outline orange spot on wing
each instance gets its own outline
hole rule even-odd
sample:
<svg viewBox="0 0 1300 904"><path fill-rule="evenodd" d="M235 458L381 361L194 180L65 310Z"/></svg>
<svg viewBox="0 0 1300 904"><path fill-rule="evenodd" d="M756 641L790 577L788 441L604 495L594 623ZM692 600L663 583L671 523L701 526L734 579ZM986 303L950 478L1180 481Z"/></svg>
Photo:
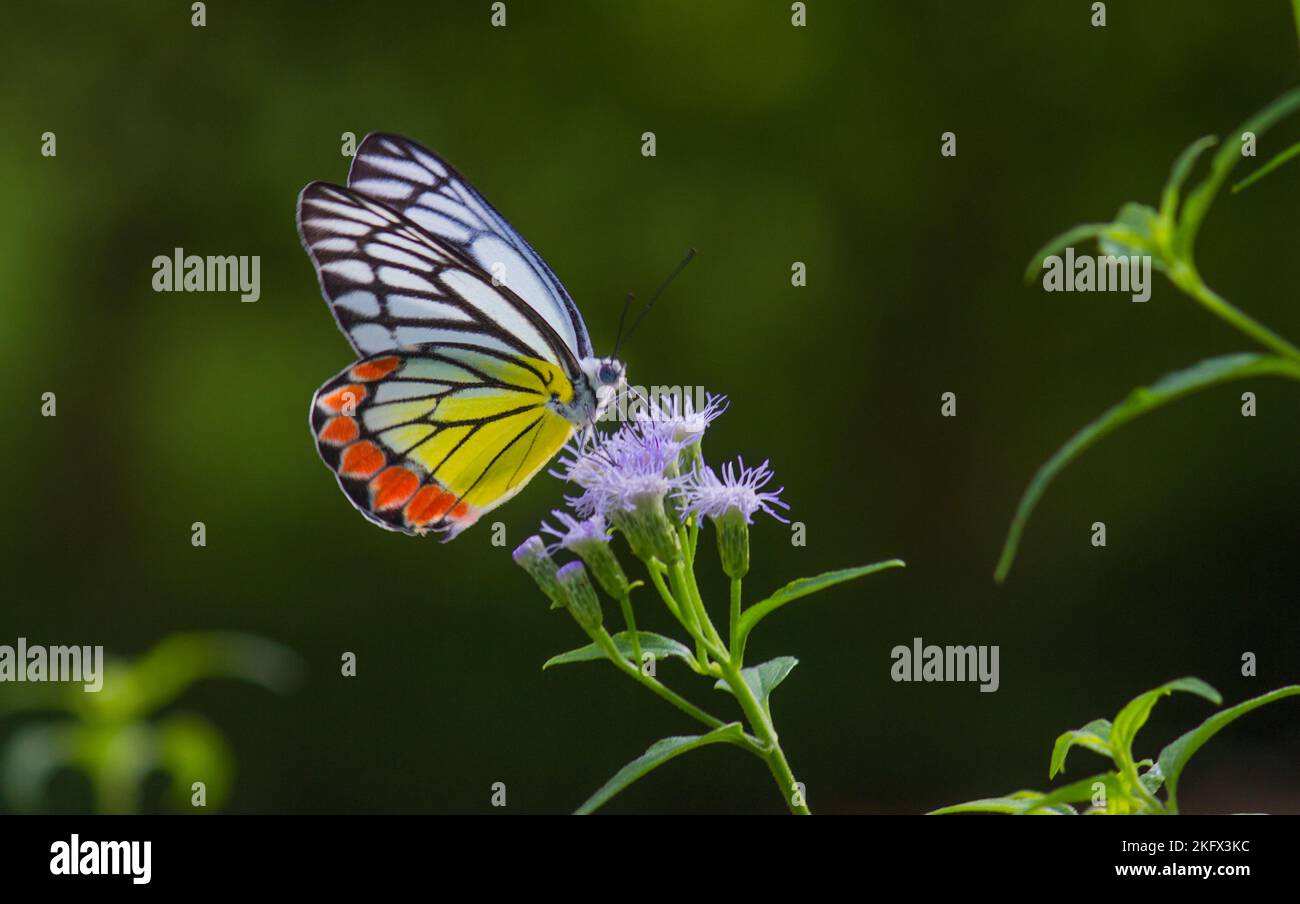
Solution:
<svg viewBox="0 0 1300 904"><path fill-rule="evenodd" d="M377 511L395 508L405 503L416 492L420 482L419 478L413 471L401 466L391 466L384 470L371 480L370 485L372 508Z"/></svg>
<svg viewBox="0 0 1300 904"><path fill-rule="evenodd" d="M400 363L400 359L394 355L361 363L353 367L350 372L353 379L364 381L372 381L381 379L397 368Z"/></svg>
<svg viewBox="0 0 1300 904"><path fill-rule="evenodd" d="M319 434L319 440L334 445L346 445L359 437L359 428L354 418L343 416L337 416L330 418Z"/></svg>
<svg viewBox="0 0 1300 904"><path fill-rule="evenodd" d="M452 508L456 498L454 494L447 492L437 485L431 484L421 489L407 505L404 511L406 522L413 527L423 527L439 519Z"/></svg>
<svg viewBox="0 0 1300 904"><path fill-rule="evenodd" d="M465 518L469 512L469 508L467 504L463 502L456 505L450 512L450 516L452 519L459 520Z"/></svg>
<svg viewBox="0 0 1300 904"><path fill-rule="evenodd" d="M346 477L357 478L366 478L375 474L385 464L385 457L383 453L375 443L367 440L352 444L344 450L339 469L339 473Z"/></svg>
<svg viewBox="0 0 1300 904"><path fill-rule="evenodd" d="M318 404L327 410L340 413L347 406L351 406L349 410L354 410L357 405L366 398L367 394L365 387L359 385L351 384L340 387L318 399Z"/></svg>

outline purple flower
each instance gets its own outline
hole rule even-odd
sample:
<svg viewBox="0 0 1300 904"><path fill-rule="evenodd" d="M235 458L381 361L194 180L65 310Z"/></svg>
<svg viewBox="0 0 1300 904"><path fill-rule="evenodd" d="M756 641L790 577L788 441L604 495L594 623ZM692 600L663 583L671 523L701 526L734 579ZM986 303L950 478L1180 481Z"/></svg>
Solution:
<svg viewBox="0 0 1300 904"><path fill-rule="evenodd" d="M545 560L547 556L547 549L539 536L532 535L513 551L512 557L516 563L524 567L528 567Z"/></svg>
<svg viewBox="0 0 1300 904"><path fill-rule="evenodd" d="M558 539L546 549L553 554L561 548L576 553L591 543L608 543L610 539L604 515L597 514L581 519L575 518L566 512L553 509L552 514L561 525L557 529L546 522L542 522L541 531Z"/></svg>
<svg viewBox="0 0 1300 904"><path fill-rule="evenodd" d="M757 511L763 511L782 523L790 522L773 508L788 509L788 505L780 499L783 487L770 492L762 490L774 476L766 461L754 469L744 466L742 459L722 465L722 479L710 468L702 466L691 472L677 491L677 498L681 506L683 518L694 514L697 518L707 516L715 520L733 512L741 513L747 524L753 524L752 517Z"/></svg>
<svg viewBox="0 0 1300 904"><path fill-rule="evenodd" d="M681 478L675 474L682 444L654 427L654 423L648 420L625 425L616 432L597 439L584 439L571 444L559 461L562 470L553 473L565 480L577 484L583 491L579 496L566 497L581 517L587 518L634 510L647 499L661 499L680 484Z"/></svg>
<svg viewBox="0 0 1300 904"><path fill-rule="evenodd" d="M651 426L665 437L684 446L699 442L709 425L726 410L729 403L725 396L706 394L706 402L703 408L696 412L689 396L683 394L679 406L678 397L670 394L666 398L666 404L648 407L644 413L639 413L638 420Z"/></svg>
<svg viewBox="0 0 1300 904"><path fill-rule="evenodd" d="M568 601L564 590L557 578L557 565L548 553L544 543L538 535L531 535L512 554L514 561L528 573L551 601L553 609L567 607Z"/></svg>

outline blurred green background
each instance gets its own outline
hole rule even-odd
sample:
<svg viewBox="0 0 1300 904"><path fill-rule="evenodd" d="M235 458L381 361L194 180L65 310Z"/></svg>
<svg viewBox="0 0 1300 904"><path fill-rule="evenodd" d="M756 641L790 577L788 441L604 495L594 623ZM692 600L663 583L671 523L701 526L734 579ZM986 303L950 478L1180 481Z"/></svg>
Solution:
<svg viewBox="0 0 1300 904"><path fill-rule="evenodd" d="M8 481L0 642L95 643L134 657L174 631L235 630L279 641L305 658L305 683L288 697L232 682L196 683L174 705L202 714L224 734L237 763L228 809L239 812L490 812L491 783L506 782L510 812L569 811L653 740L694 726L605 666L539 671L543 660L583 639L479 527L448 546L378 531L352 510L317 457L305 420L312 391L353 358L330 317L294 228L294 197L310 179L344 181L341 133L402 132L448 156L540 250L579 301L598 349L609 350L625 292L648 293L690 245L701 252L624 352L634 383L701 384L733 399L706 442L706 455L771 459L809 544L792 548L785 528L766 521L755 532L751 593L830 568L900 556L910 565L786 609L754 635L751 660L792 653L802 664L773 699L784 745L816 811L906 813L1025 786L1043 788L1052 739L1169 678L1196 673L1234 702L1300 678L1296 442L1300 387L1275 381L1217 389L1150 415L1100 443L1047 493L1005 587L990 578L1016 500L1037 466L1073 432L1137 385L1202 358L1251 347L1158 278L1147 305L1116 295L1048 295L1019 281L1029 255L1065 226L1110 217L1125 200L1154 201L1176 153L1202 133L1225 134L1300 77L1300 50L1287 2L1110 2L1106 28L1089 27L1089 2L809 3L807 28L791 28L788 2L508 2L508 27L490 28L490 3L207 4L207 27L191 28L189 3L8 3L0 67L3 317L0 344L10 402L3 459ZM1243 195L1221 197L1201 234L1198 263L1211 286L1294 341L1300 338L1295 278L1300 166L1291 165ZM1200 753L1181 786L1184 811L1300 811L1300 714L1290 700L1249 716ZM761 763L712 747L670 764L612 802L610 812L782 812ZM1000 644L1002 687L891 683L889 649L918 635L930 643ZM154 294L150 261L180 245L188 253L261 255L262 300L242 305L235 294ZM560 483L543 475L500 513L513 548L560 499ZM1150 754L1210 712L1202 700L1177 698L1160 704L1138 744ZM719 710L726 700L672 662L659 674ZM87 788L73 777L55 781L52 809L86 809ZM1260 162L1300 137L1290 121L1260 140ZM958 393L958 418L939 417L942 392ZM1242 419L1239 394L1257 392L1259 416ZM1106 521L1110 546L1091 547L1089 525ZM958 157L940 157L939 135L957 132ZM342 652L358 654L358 677L339 677ZM790 287L791 262L807 262L807 288ZM1242 652L1258 654L1259 677L1240 677ZM190 546L191 522L207 523L207 548ZM42 132L57 133L57 158L39 155ZM657 133L658 157L640 156L642 132ZM39 416L45 391L57 392L58 417ZM22 721L0 721L0 742Z"/></svg>

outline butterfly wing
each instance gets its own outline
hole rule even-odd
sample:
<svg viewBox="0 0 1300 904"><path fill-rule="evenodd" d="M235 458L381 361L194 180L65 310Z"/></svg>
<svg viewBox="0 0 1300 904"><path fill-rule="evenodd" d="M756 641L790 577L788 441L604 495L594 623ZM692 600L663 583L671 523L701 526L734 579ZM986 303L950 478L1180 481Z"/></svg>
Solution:
<svg viewBox="0 0 1300 904"><path fill-rule="evenodd" d="M571 437L573 425L549 406L550 401L572 402L574 388L561 367L551 362L458 343L425 345L417 351L388 353L363 358L321 387L313 397L310 420L319 451L353 505L376 525L413 535L439 530L453 538L485 514L515 495Z"/></svg>
<svg viewBox="0 0 1300 904"><path fill-rule="evenodd" d="M578 360L592 355L591 343L582 317L563 285L533 247L447 162L421 145L399 136L379 133L368 135L356 152L347 182L353 190L388 205L510 287L522 299L543 316Z"/></svg>
<svg viewBox="0 0 1300 904"><path fill-rule="evenodd" d="M510 355L539 359L561 367L571 381L580 377L577 361L566 342L543 316L506 286L497 286L479 267L399 213L350 189L315 181L304 188L298 202L298 222L301 239L315 267L323 291L341 329L361 356L443 343L462 343Z"/></svg>

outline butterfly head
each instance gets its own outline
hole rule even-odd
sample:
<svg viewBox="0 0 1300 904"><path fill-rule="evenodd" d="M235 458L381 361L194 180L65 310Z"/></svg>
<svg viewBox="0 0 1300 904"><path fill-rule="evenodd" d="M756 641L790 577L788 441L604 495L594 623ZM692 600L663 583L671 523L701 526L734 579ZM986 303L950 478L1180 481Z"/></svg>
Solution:
<svg viewBox="0 0 1300 904"><path fill-rule="evenodd" d="M583 360L580 364L594 399L593 410L590 415L594 422L615 399L618 393L626 384L626 366L620 361L612 357L600 358L590 357Z"/></svg>

